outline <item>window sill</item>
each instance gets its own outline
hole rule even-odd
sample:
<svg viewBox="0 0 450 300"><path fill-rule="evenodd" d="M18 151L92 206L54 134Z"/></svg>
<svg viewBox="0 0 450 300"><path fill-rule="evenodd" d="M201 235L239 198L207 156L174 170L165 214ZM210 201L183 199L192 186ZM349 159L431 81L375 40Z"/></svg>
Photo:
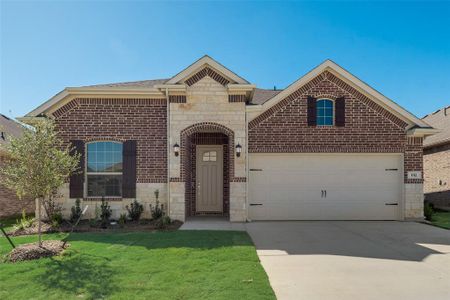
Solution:
<svg viewBox="0 0 450 300"><path fill-rule="evenodd" d="M101 201L103 198L106 201L110 202L111 201L121 201L124 199L121 197L86 197L82 199L84 200L82 201Z"/></svg>

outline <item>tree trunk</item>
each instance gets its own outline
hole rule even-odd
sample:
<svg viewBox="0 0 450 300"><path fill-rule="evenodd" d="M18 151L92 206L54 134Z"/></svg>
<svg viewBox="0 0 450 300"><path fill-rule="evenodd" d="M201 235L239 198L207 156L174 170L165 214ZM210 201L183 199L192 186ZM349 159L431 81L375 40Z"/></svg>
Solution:
<svg viewBox="0 0 450 300"><path fill-rule="evenodd" d="M39 196L38 201L38 231L39 247L43 246L42 245L42 241L41 224L41 199Z"/></svg>

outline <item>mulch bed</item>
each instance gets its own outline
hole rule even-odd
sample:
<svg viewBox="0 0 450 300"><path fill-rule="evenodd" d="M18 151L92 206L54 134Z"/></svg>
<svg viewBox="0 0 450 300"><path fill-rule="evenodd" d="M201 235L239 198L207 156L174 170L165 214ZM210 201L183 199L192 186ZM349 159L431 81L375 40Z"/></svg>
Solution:
<svg viewBox="0 0 450 300"><path fill-rule="evenodd" d="M15 230L14 229L8 233L9 236L13 236L30 235L37 234L38 232L38 223L39 222L35 221L32 226L31 226L27 228ZM42 222L41 229L42 233L53 233L59 231L50 225L52 224L48 224L44 222Z"/></svg>
<svg viewBox="0 0 450 300"><path fill-rule="evenodd" d="M122 226L118 224L114 225L108 225L107 228L103 228L98 224L92 224L92 222L88 220L82 220L77 226L74 230L74 232L104 232L127 231L152 231L161 230L170 231L177 230L184 223L179 221L174 221L165 228L163 229L158 228L156 222L152 220L143 219L139 221L129 221ZM44 222L42 222L42 233L69 232L72 230L72 225L67 222L63 222L60 227L52 227L52 225ZM38 234L38 222L36 221L31 227L24 229L14 230L8 233L9 236L16 236Z"/></svg>
<svg viewBox="0 0 450 300"><path fill-rule="evenodd" d="M48 240L42 242L42 246L40 246L36 243L24 244L19 246L11 251L7 260L11 262L16 262L28 260L33 260L58 255L65 249L70 245L67 242L64 246L64 242L55 240Z"/></svg>

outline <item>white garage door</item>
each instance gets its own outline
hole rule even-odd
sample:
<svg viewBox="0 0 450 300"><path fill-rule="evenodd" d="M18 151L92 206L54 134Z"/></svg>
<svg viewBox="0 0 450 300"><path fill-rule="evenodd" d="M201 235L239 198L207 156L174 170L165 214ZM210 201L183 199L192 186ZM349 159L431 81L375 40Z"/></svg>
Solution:
<svg viewBox="0 0 450 300"><path fill-rule="evenodd" d="M249 158L250 169L249 180L249 218L253 220L394 220L399 219L398 210L402 196L402 156L398 154L393 155L371 154L265 154L251 154Z"/></svg>

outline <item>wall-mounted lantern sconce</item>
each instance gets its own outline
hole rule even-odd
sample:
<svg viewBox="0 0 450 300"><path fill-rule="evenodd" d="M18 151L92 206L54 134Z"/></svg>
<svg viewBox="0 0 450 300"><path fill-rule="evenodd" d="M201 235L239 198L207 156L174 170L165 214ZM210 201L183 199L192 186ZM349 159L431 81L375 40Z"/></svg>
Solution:
<svg viewBox="0 0 450 300"><path fill-rule="evenodd" d="M173 147L174 153L174 154L177 158L179 155L180 147L176 142Z"/></svg>
<svg viewBox="0 0 450 300"><path fill-rule="evenodd" d="M239 157L240 157L242 150L242 146L238 143L236 146L236 156Z"/></svg>

